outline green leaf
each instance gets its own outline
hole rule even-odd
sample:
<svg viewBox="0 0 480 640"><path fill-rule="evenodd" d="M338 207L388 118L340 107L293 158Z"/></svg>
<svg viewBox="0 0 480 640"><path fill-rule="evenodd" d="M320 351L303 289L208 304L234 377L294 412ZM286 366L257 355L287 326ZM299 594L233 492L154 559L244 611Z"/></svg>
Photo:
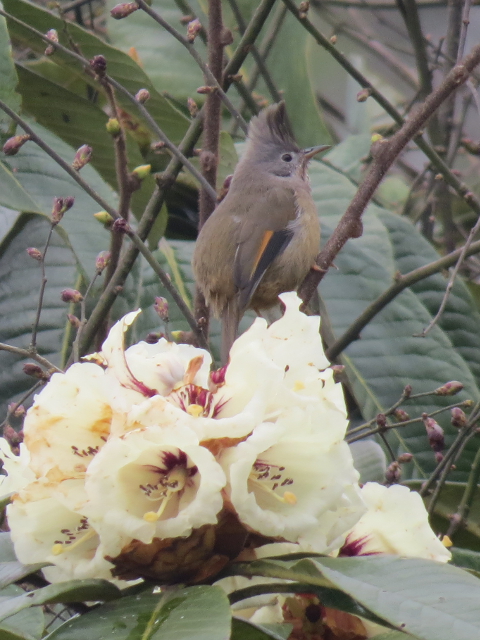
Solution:
<svg viewBox="0 0 480 640"><path fill-rule="evenodd" d="M15 598L10 598L0 601L0 621L7 619L21 611L30 607L56 603L62 603L79 602L87 600L96 601L94 600L106 601L115 599L119 597L121 592L118 588L111 583L105 580L91 579L85 580L72 580L50 585L33 591L27 592Z"/></svg>
<svg viewBox="0 0 480 640"><path fill-rule="evenodd" d="M480 552L456 547L451 547L450 550L452 553L452 563L461 568L474 572L477 577L480 577Z"/></svg>
<svg viewBox="0 0 480 640"><path fill-rule="evenodd" d="M119 640L229 640L230 634L231 614L227 596L220 587L197 586L154 595L145 593L137 596L127 596L113 603L109 603L78 618L70 620L48 636L48 640L89 640L93 638L113 638Z"/></svg>
<svg viewBox="0 0 480 640"><path fill-rule="evenodd" d="M232 633L231 640L287 640L293 627L291 624L272 624L268 625L264 624L260 625L238 617L234 617L232 621Z"/></svg>
<svg viewBox="0 0 480 640"><path fill-rule="evenodd" d="M16 155L8 158L7 164L22 187L38 205L37 210L50 215L54 196L75 196L75 204L64 216L61 226L68 234L68 240L74 250L82 271L90 276L95 271L95 259L99 252L109 247L109 234L93 217L101 208L81 187L38 147L32 143L26 143ZM28 122L39 136L66 161L72 163L75 150L49 131L36 123ZM115 206L117 197L101 178L93 167L87 165L82 170L82 176L98 194Z"/></svg>
<svg viewBox="0 0 480 640"><path fill-rule="evenodd" d="M164 91L171 94L178 100L186 104L187 97L196 95L196 89L204 83L202 72L193 59L183 46L143 11L138 11L125 20L115 20L109 16L110 9L117 4L116 0L107 0L107 31L112 44L126 52L133 46L138 55L141 64L154 86L160 91ZM151 7L161 13L162 17L185 34L185 29L178 21L183 16L173 0L153 0ZM205 60L205 48L198 37L194 45Z"/></svg>
<svg viewBox="0 0 480 640"><path fill-rule="evenodd" d="M386 465L386 457L384 452L378 443L371 439L353 442L350 446L355 468L359 471L360 475L359 481L361 484L373 481L383 483L385 478Z"/></svg>
<svg viewBox="0 0 480 640"><path fill-rule="evenodd" d="M20 98L15 91L17 80L6 23L4 18L0 15L0 98L11 108L16 111L20 108ZM3 111L0 111L0 133L6 133L10 126L11 120ZM0 1L0 8L2 4Z"/></svg>
<svg viewBox="0 0 480 640"><path fill-rule="evenodd" d="M39 206L25 190L9 168L2 162L0 162L0 180L2 187L0 194L0 204L17 211L23 211L38 212L41 210Z"/></svg>
<svg viewBox="0 0 480 640"><path fill-rule="evenodd" d="M23 214L16 223L11 231L0 245L0 333L2 340L16 347L27 348L30 342L32 326L37 308L41 276L39 264L26 253L27 247L38 247L42 249L45 243L50 225L43 216ZM58 233L53 233L50 251L47 252L46 263L47 281L44 306L40 319L38 335L39 353L58 366L61 362L61 353L64 328L68 306L60 300L61 289L74 286L76 275L76 265L73 253ZM1 350L0 355L0 401L3 411L7 403L33 387L34 381L23 373L22 365L29 360Z"/></svg>
<svg viewBox="0 0 480 640"><path fill-rule="evenodd" d="M29 608L23 610L8 618L7 622L0 622L0 638L7 640L18 640L18 637L28 640L37 639L41 638L45 627L45 623L43 611L39 608ZM25 595L26 591L15 585L10 585L0 591L0 607L12 602Z"/></svg>
<svg viewBox="0 0 480 640"><path fill-rule="evenodd" d="M159 93L141 67L128 55L106 43L97 36L73 23L68 23L68 36L64 27L64 22L57 15L25 0L4 0L5 10L19 19L45 34L51 27L57 30L60 43L69 47L68 37L70 36L86 58L90 59L99 54L104 55L107 60L109 74L133 94L142 88L148 89L151 95L148 105L148 110L157 123L174 143L179 143L188 125L188 119L172 106L168 100ZM45 43L29 31L10 20L7 21L11 35L41 55L45 49ZM69 68L71 72L84 76L82 66L66 54L56 51L50 59ZM117 98L120 105L128 112L138 116L138 112L132 103L119 94ZM169 57L167 67L172 62ZM98 90L98 84L93 84Z"/></svg>
<svg viewBox="0 0 480 640"><path fill-rule="evenodd" d="M0 534L0 591L10 584L19 580L28 575L37 571L45 565L45 563L41 563L30 565L25 565L17 560L11 538L10 533L4 532Z"/></svg>

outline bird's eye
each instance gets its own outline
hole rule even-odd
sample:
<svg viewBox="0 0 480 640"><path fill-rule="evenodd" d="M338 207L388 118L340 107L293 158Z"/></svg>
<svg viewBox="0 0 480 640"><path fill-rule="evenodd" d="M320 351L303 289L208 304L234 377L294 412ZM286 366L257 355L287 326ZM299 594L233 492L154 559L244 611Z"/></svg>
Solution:
<svg viewBox="0 0 480 640"><path fill-rule="evenodd" d="M292 155L288 153L286 153L281 156L281 159L286 162L291 162L293 159Z"/></svg>

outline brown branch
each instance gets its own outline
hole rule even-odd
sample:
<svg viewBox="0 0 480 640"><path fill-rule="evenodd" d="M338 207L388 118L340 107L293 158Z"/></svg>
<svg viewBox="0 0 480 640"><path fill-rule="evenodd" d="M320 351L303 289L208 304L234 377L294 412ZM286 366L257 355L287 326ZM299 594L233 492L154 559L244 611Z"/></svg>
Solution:
<svg viewBox="0 0 480 640"><path fill-rule="evenodd" d="M37 353L35 349L28 348L26 349L16 347L4 343L0 343L0 351L6 351L26 358L30 358L34 360L46 368L53 371L63 373L63 371L55 365L45 358Z"/></svg>
<svg viewBox="0 0 480 640"><path fill-rule="evenodd" d="M351 238L359 237L362 232L361 216L387 171L399 154L411 139L418 135L424 125L436 110L460 85L466 81L470 73L480 63L480 45L477 45L461 64L454 67L441 84L410 117L396 134L389 139L377 142L372 148L373 161L369 171L335 230L326 245L317 258L316 263L319 270L312 270L307 276L300 289L300 294L306 305L336 256L347 241Z"/></svg>

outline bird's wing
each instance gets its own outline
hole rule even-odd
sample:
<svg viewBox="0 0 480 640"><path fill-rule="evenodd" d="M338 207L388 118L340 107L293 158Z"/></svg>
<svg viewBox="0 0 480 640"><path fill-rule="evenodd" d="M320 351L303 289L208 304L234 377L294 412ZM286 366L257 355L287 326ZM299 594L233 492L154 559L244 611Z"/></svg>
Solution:
<svg viewBox="0 0 480 640"><path fill-rule="evenodd" d="M284 197L276 197L262 198L254 205L258 211L257 215L249 215L240 226L237 237L237 245L234 266L234 282L239 291L238 305L241 313L247 308L267 269L272 263L285 249L293 237L293 230L287 226L295 217L295 204L293 193L283 194Z"/></svg>

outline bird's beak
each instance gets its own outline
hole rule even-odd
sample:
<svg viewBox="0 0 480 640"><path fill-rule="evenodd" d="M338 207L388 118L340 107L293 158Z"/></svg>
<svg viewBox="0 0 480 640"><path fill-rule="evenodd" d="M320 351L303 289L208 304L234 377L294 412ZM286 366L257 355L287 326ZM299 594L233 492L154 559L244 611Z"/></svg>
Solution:
<svg viewBox="0 0 480 640"><path fill-rule="evenodd" d="M304 157L308 160L310 159L319 153L327 150L331 148L331 145L321 145L309 148L303 150Z"/></svg>

